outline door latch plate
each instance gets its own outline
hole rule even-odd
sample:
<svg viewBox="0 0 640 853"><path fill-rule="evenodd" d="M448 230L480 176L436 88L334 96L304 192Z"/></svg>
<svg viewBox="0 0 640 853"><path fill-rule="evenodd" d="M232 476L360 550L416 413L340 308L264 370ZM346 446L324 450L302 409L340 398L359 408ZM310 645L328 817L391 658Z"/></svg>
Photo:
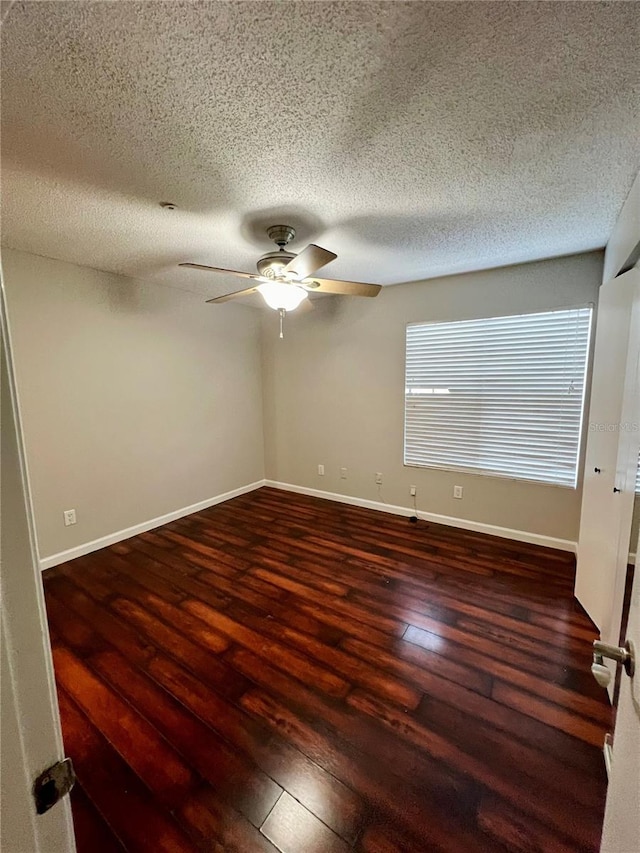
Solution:
<svg viewBox="0 0 640 853"><path fill-rule="evenodd" d="M76 777L71 758L64 758L41 773L34 782L33 793L37 814L44 814L55 805L66 795L70 792L76 782Z"/></svg>

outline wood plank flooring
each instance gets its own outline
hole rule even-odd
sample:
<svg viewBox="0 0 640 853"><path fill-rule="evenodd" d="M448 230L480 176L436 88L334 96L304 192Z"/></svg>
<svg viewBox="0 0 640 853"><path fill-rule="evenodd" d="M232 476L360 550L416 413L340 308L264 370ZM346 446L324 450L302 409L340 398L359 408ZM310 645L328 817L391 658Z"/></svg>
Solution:
<svg viewBox="0 0 640 853"><path fill-rule="evenodd" d="M265 488L45 572L45 588L66 749L75 765L79 781L72 798L79 853L207 850L234 853L424 853L598 851L606 784L601 747L612 716L604 693L589 674L594 628L573 600L573 556L560 552L338 504Z"/></svg>

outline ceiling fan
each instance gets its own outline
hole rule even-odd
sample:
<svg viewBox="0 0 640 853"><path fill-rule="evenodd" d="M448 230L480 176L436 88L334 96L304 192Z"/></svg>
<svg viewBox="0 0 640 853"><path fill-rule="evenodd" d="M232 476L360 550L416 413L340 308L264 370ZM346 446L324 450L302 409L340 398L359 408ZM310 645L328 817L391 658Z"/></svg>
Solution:
<svg viewBox="0 0 640 853"><path fill-rule="evenodd" d="M336 254L311 243L297 255L286 250L286 246L295 236L295 228L285 225L276 225L267 229L267 235L279 248L260 257L257 263L257 274L225 269L194 263L182 263L178 266L236 276L256 282L250 287L211 299L206 302L217 303L259 292L268 306L280 312L281 321L285 312L295 310L306 297L308 292L315 292L356 296L375 297L381 289L381 285L357 282L315 278L314 273L336 258Z"/></svg>

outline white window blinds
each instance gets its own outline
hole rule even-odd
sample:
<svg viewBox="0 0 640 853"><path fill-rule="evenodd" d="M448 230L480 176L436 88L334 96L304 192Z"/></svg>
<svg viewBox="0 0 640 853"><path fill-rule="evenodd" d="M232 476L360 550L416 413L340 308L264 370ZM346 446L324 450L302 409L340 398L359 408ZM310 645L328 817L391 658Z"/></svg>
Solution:
<svg viewBox="0 0 640 853"><path fill-rule="evenodd" d="M463 470L576 487L591 320L591 306L540 313L466 321L410 324L406 333L405 444L405 465Z"/></svg>

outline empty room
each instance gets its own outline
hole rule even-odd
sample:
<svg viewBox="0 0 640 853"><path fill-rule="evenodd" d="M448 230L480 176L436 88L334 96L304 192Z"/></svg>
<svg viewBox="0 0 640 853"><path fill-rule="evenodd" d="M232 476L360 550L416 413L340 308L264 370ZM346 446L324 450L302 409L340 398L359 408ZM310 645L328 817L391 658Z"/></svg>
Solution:
<svg viewBox="0 0 640 853"><path fill-rule="evenodd" d="M1 3L2 544L1 853L637 853L640 847L640 581L634 572L640 524L640 4L633 2L215 2L14 1Z"/></svg>

